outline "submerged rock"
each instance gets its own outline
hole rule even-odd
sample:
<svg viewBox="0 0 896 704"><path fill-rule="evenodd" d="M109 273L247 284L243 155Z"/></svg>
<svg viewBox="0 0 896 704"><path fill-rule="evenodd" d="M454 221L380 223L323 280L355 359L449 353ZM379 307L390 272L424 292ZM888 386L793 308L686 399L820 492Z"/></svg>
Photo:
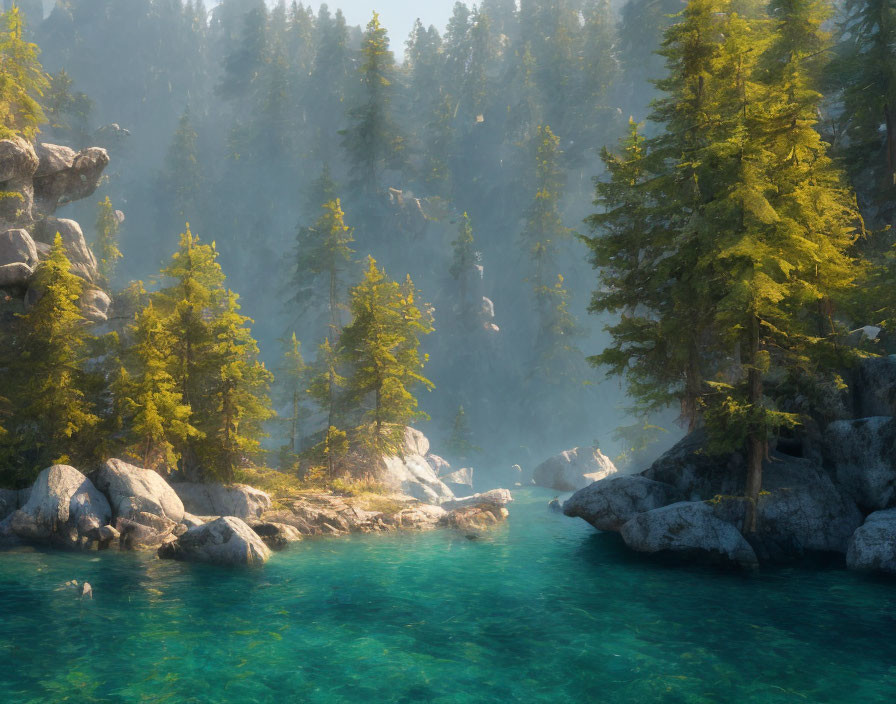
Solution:
<svg viewBox="0 0 896 704"><path fill-rule="evenodd" d="M758 561L753 549L737 529L731 524L716 517L711 507L704 502L679 502L643 513L638 514L622 526L620 533L627 546L639 552L654 553L675 553L694 558L749 567L757 565Z"/></svg>
<svg viewBox="0 0 896 704"><path fill-rule="evenodd" d="M207 516L233 516L244 520L257 520L272 506L271 496L263 491L244 484L225 485L212 483L207 484L182 482L172 484L173 489L182 502L186 510L194 515Z"/></svg>
<svg viewBox="0 0 896 704"><path fill-rule="evenodd" d="M83 474L73 467L65 465L55 465L42 471L34 482L27 502L7 519L11 530L18 537L27 540L51 543L69 547L86 547L91 540L90 533L96 529L109 523L112 513L107 499Z"/></svg>
<svg viewBox="0 0 896 704"><path fill-rule="evenodd" d="M590 448L576 448L565 451L547 460L535 468L533 475L535 484L558 491L576 491L618 472L613 462L596 447Z"/></svg>
<svg viewBox="0 0 896 704"><path fill-rule="evenodd" d="M231 516L224 516L212 522L189 529L175 541L161 545L158 553L161 558L200 562L228 566L254 566L263 564L270 558L270 550L256 533L241 519Z"/></svg>
<svg viewBox="0 0 896 704"><path fill-rule="evenodd" d="M683 496L674 486L637 475L611 477L592 484L578 491L563 504L563 512L568 516L582 518L599 530L616 531L635 516L682 500Z"/></svg>
<svg viewBox="0 0 896 704"><path fill-rule="evenodd" d="M896 508L871 513L862 525L854 533L850 540L846 556L847 566L851 569L896 574Z"/></svg>
<svg viewBox="0 0 896 704"><path fill-rule="evenodd" d="M252 523L251 528L262 540L270 549L281 549L294 542L298 542L302 540L302 535L298 529L288 524L271 522Z"/></svg>

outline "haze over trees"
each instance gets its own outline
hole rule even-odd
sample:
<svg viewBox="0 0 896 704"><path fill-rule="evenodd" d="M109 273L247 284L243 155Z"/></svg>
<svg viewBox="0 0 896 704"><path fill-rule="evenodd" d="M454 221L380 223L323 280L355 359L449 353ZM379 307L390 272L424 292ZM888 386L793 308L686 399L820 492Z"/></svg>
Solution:
<svg viewBox="0 0 896 704"><path fill-rule="evenodd" d="M896 206L894 7L891 0L733 2L692 0L685 5L629 0L618 11L598 0L457 3L445 31L417 23L408 39L391 37L375 12L365 28L348 26L340 11L283 2L225 0L210 11L198 2L68 0L42 18L32 8L3 15L0 136L107 146L113 165L95 203L68 205L74 215L89 207L102 284L117 294L118 314L106 330L86 326L76 305L78 285L57 247L40 270L48 293L4 330L3 369L21 382L0 390L1 441L20 481L42 463L81 453L86 461L107 446L122 447L145 464L204 478L233 479L250 457L334 478L358 447L391 452L401 426L417 421L463 463L504 462L612 436L613 427L705 429L718 448L745 448L752 471L744 494L755 500L761 488L761 464L770 440L826 410L821 399L850 361L843 334L865 323L891 328L896 316L892 225ZM606 370L625 379L625 393L602 377Z"/></svg>

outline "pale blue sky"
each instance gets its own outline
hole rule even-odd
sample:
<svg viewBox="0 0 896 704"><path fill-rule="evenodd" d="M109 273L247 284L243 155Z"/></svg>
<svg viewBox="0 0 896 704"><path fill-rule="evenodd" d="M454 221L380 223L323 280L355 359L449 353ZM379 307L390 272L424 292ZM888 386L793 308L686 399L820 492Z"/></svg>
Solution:
<svg viewBox="0 0 896 704"><path fill-rule="evenodd" d="M364 26L370 19L374 10L380 13L381 21L388 31L392 48L398 60L403 60L405 44L415 21L419 16L426 27L433 23L442 34L451 14L455 0L332 0L327 3L332 13L341 8L349 24ZM317 11L321 2L304 0L306 5L310 5ZM214 0L207 0L206 5L209 9L218 3ZM268 5L273 4L273 0L268 0Z"/></svg>

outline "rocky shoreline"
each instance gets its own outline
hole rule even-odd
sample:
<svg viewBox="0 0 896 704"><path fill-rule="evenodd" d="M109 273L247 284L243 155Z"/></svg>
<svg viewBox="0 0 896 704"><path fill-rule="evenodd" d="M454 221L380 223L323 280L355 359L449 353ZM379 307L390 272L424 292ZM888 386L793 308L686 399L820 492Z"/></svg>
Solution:
<svg viewBox="0 0 896 704"><path fill-rule="evenodd" d="M300 491L275 499L265 492L246 485L169 483L156 472L113 458L87 477L72 466L58 465L43 470L29 490L0 490L0 545L42 544L61 548L85 550L115 549L156 551L160 557L226 565L256 565L265 563L273 550L307 538L388 531L452 528L473 536L502 522L509 514L505 506L513 500L509 491L501 489L431 505L401 492L354 497L321 490Z"/></svg>
<svg viewBox="0 0 896 704"><path fill-rule="evenodd" d="M610 475L577 491L563 505L564 514L589 521L597 530L617 532L628 547L641 553L678 555L688 561L698 560L747 567L768 563L791 563L813 554L834 554L850 569L896 574L896 370L896 357L869 358L856 370L851 388L843 394L843 417L802 427L797 435L772 447L763 467L763 488L758 503L758 529L745 532L746 500L742 496L746 473L746 459L739 453L723 456L711 455L702 432L690 434L639 475ZM847 417L849 408L858 417Z"/></svg>

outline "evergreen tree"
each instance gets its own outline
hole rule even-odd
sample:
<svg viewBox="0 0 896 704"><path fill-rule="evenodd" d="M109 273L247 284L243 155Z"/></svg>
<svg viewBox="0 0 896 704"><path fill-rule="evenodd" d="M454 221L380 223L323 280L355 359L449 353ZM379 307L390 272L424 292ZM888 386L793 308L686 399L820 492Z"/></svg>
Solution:
<svg viewBox="0 0 896 704"><path fill-rule="evenodd" d="M328 336L319 347L308 392L311 397L326 416L325 438L322 447L328 480L335 478L338 462L347 453L347 439L345 431L337 427L339 410L338 406L341 390L346 386L346 379L339 374L339 352L332 344Z"/></svg>
<svg viewBox="0 0 896 704"><path fill-rule="evenodd" d="M845 0L844 17L840 30L841 37L839 56L832 72L842 87L842 118L845 137L842 148L850 176L856 186L868 219L876 227L892 226L896 212L896 4L891 0Z"/></svg>
<svg viewBox="0 0 896 704"><path fill-rule="evenodd" d="M175 347L175 339L165 320L151 302L136 315L135 323L131 327L132 343L126 351L127 362L120 372L115 384L116 395L124 416L130 450L141 461L141 466L169 472L176 467L180 457L178 450L190 439L197 439L202 435L191 423L192 409L183 402L183 397L170 371L172 351Z"/></svg>
<svg viewBox="0 0 896 704"><path fill-rule="evenodd" d="M281 364L276 375L279 404L289 407L289 415L283 417L282 421L286 424L288 442L285 448L287 456L294 457L298 455L303 431L302 424L311 415L304 404L307 393L310 369L302 356L301 344L293 332L291 338L286 341Z"/></svg>
<svg viewBox="0 0 896 704"><path fill-rule="evenodd" d="M452 459L464 463L468 462L473 452L479 450L472 444L472 436L466 414L463 406L460 406L455 416L452 428L452 432L447 444L447 448L449 455Z"/></svg>
<svg viewBox="0 0 896 704"><path fill-rule="evenodd" d="M449 271L453 279L459 283L459 307L462 313L468 311L470 305L469 296L469 281L475 274L475 268L480 260L479 253L475 250L472 226L468 215L465 212L462 216L457 239L452 242L452 260Z"/></svg>
<svg viewBox="0 0 896 704"><path fill-rule="evenodd" d="M32 141L39 131L39 125L46 120L39 101L49 84L38 59L39 48L24 38L24 22L20 10L15 6L0 15L0 64L2 68L0 75L0 138L8 139L20 136Z"/></svg>
<svg viewBox="0 0 896 704"><path fill-rule="evenodd" d="M98 204L98 211L96 224L97 238L97 252L99 256L99 273L102 279L107 285L112 281L118 260L122 257L118 242L121 223L118 213L113 207L108 196Z"/></svg>
<svg viewBox="0 0 896 704"><path fill-rule="evenodd" d="M355 252L349 247L353 240L352 229L345 224L344 215L339 198L323 202L320 206L320 215L313 226L300 228L297 236L293 277L294 295L291 302L302 311L326 307L330 334L335 339L341 326L340 315L343 294L340 278L351 261L351 255ZM321 184L321 190L328 192L332 190L331 184Z"/></svg>
<svg viewBox="0 0 896 704"><path fill-rule="evenodd" d="M351 324L343 331L341 340L344 360L352 371L345 386L349 399L370 409L365 417L370 429L363 434L368 446L378 452L393 451L399 446L405 425L417 418L426 416L418 410L418 402L411 392L416 385L432 388L432 383L421 374L427 357L419 352L420 337L433 330L429 311L419 309L416 300L416 292L409 277L402 286L391 280L378 268L375 260L369 256L367 270L362 281L350 291Z"/></svg>
<svg viewBox="0 0 896 704"><path fill-rule="evenodd" d="M262 425L274 415L267 393L274 378L258 359L259 351L249 327L252 321L239 313L238 297L231 291L227 291L222 311L212 323L213 342L210 353L214 373L209 377L209 385L203 407L208 410L196 421L204 434L204 439L200 441L198 453L206 475L225 482L234 482L238 468L247 460L259 452L261 439L266 436Z"/></svg>
<svg viewBox="0 0 896 704"><path fill-rule="evenodd" d="M79 147L86 146L90 137L89 126L90 118L93 108L93 102L85 93L73 90L73 81L66 71L62 69L48 77L48 82L41 101L53 138L59 142Z"/></svg>
<svg viewBox="0 0 896 704"><path fill-rule="evenodd" d="M198 150L198 135L193 126L191 113L188 107L182 114L167 153L163 173L159 181L164 198L180 222L196 218L199 214L200 204L199 200L202 187L202 174Z"/></svg>
<svg viewBox="0 0 896 704"><path fill-rule="evenodd" d="M380 186L379 179L384 168L399 165L403 149L403 140L399 135L391 114L391 105L394 88L395 61L389 46L387 31L380 23L378 15L375 11L364 33L361 51L360 77L362 89L361 103L349 111L351 125L343 134L343 145L357 173L356 183L364 194L371 194Z"/></svg>
<svg viewBox="0 0 896 704"><path fill-rule="evenodd" d="M70 272L70 265L61 238L57 233L50 255L38 268L33 287L42 294L29 310L16 321L13 339L16 359L8 378L17 380L9 387L15 390L14 399L16 431L12 434L20 448L20 481L29 482L37 472L52 464L84 461L92 458L92 431L100 421L85 390L88 386L85 364L90 333L78 305L84 282Z"/></svg>

